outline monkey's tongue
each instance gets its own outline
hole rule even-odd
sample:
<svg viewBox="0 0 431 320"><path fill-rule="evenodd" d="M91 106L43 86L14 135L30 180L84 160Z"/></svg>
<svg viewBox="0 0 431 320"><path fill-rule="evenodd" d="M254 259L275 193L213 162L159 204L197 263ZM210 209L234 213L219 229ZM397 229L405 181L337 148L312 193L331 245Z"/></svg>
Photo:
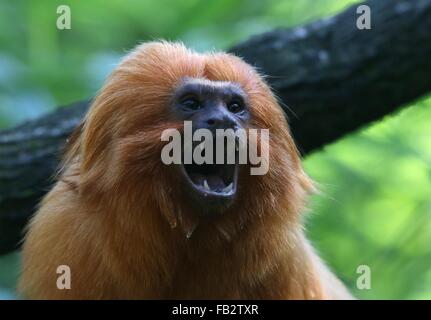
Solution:
<svg viewBox="0 0 431 320"><path fill-rule="evenodd" d="M223 180L220 176L212 174L205 175L200 173L191 173L190 176L191 180L197 185L201 185L204 189L220 191L224 189L226 186Z"/></svg>

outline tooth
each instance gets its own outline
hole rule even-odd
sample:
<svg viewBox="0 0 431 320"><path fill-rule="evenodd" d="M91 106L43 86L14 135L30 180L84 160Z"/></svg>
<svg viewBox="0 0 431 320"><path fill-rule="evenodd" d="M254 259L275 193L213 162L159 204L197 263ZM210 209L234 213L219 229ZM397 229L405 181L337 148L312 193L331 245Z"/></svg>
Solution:
<svg viewBox="0 0 431 320"><path fill-rule="evenodd" d="M228 186L223 189L223 192L227 193L228 192L232 191L233 187L233 183L230 183Z"/></svg>
<svg viewBox="0 0 431 320"><path fill-rule="evenodd" d="M207 180L205 179L203 183L203 185L204 189L209 190L210 190Z"/></svg>

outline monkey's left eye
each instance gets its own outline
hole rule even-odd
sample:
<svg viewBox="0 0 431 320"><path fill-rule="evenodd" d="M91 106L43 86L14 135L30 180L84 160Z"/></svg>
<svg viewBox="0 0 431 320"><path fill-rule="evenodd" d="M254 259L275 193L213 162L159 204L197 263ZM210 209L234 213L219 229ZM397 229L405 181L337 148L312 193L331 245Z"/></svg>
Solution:
<svg viewBox="0 0 431 320"><path fill-rule="evenodd" d="M187 108L188 109L197 110L201 108L201 105L197 98L192 97L188 97L186 98L185 98L180 101L181 105Z"/></svg>
<svg viewBox="0 0 431 320"><path fill-rule="evenodd" d="M239 101L233 100L235 101L230 102L227 106L228 110L233 113L238 113L236 114L243 113L245 111L243 103Z"/></svg>

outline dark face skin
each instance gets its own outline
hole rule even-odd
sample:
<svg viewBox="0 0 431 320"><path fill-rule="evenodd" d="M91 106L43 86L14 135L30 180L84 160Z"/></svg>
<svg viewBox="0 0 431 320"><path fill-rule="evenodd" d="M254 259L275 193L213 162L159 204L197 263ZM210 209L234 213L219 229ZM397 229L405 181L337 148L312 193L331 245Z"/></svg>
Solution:
<svg viewBox="0 0 431 320"><path fill-rule="evenodd" d="M180 173L183 179L186 195L194 205L202 209L203 214L221 213L226 210L234 201L237 191L239 165L237 161L237 155L235 164L215 164L216 150L215 145L216 129L230 129L234 131L247 127L250 115L248 108L247 97L242 89L237 84L226 82L212 82L207 80L193 79L186 79L175 91L170 107L176 119L182 121L192 121L192 128L193 132L199 129L207 129L211 131L213 138L213 162L209 164L186 164L180 165ZM201 143L194 141L192 149Z"/></svg>

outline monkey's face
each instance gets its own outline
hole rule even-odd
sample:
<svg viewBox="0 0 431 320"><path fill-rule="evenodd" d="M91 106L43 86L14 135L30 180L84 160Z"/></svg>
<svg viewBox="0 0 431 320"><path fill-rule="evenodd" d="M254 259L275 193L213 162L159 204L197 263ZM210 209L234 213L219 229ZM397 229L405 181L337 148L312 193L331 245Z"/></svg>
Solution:
<svg viewBox="0 0 431 320"><path fill-rule="evenodd" d="M81 141L81 185L88 188L82 193L96 196L120 207L123 212L145 211L150 205L160 211L173 226L179 224L193 226L206 217L212 217L211 221L224 221L224 229L228 224L239 228L252 217L279 211L294 212L302 203L302 196L309 183L302 170L296 148L290 135L284 115L270 89L253 68L237 57L224 53L200 54L193 52L178 44L162 43L150 43L141 46L124 59L111 76L94 102L86 118ZM249 150L256 150L262 156L263 150L269 150L267 159L260 158L267 169L263 174L251 174L250 152L246 154L246 162L241 162L239 143L244 140L234 138L234 149L218 151L218 139L200 155L207 156L205 163L199 162L194 156L202 139L191 139L188 133L193 135L203 130L214 139L218 136L218 130L233 131L243 130L249 137L241 146ZM169 140L163 140L165 130L177 130L181 137L180 163L166 164L162 158L163 150ZM258 136L251 139L249 133L253 130L269 129L269 139L265 140ZM233 162L226 159L230 156L229 150L235 155ZM191 156L191 161L186 161L187 156ZM190 121L191 127L185 125Z"/></svg>
<svg viewBox="0 0 431 320"><path fill-rule="evenodd" d="M185 78L175 89L169 107L174 119L182 121L190 121L190 129L189 136L183 129L181 149L181 161L178 174L182 175L182 183L184 187L184 196L201 208L203 213L210 214L224 212L234 201L238 190L239 160L239 137L230 136L232 144L228 144L229 135L223 135L229 132L233 134L249 127L250 114L247 95L238 83L219 81L214 81L198 78ZM193 141L192 136L199 136L199 140ZM192 157L196 154L200 157Z"/></svg>

